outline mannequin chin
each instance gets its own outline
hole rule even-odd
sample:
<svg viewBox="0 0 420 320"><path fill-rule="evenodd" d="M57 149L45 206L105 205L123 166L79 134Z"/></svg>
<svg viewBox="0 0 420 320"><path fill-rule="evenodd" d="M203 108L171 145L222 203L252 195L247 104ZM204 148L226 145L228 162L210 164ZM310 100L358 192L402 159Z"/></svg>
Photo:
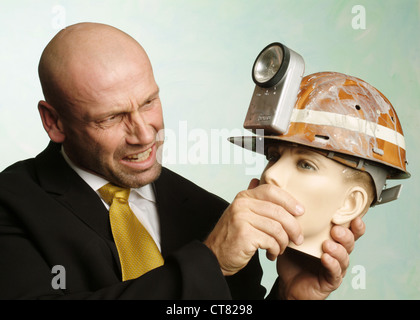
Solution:
<svg viewBox="0 0 420 320"><path fill-rule="evenodd" d="M282 188L289 193L305 207L305 214L296 218L301 226L305 241L299 246L291 242L289 247L320 259L323 252L322 245L325 240L331 239L331 229L333 225L349 226L350 222L367 211L370 192L360 185L359 180L355 179L356 175L349 175L349 171L355 170L347 167L342 164L328 158L312 149L304 147L281 144L273 144L267 148L267 158L269 162L260 179L261 184L273 184Z"/></svg>
<svg viewBox="0 0 420 320"><path fill-rule="evenodd" d="M321 256L323 252L322 247L322 243L326 240L331 239L331 237L330 232L333 225L331 223L330 227L325 230L317 235L310 238L305 237L305 241L300 245L296 245L292 242L290 242L288 247L293 249L318 258L321 258ZM303 233L305 234L304 230Z"/></svg>

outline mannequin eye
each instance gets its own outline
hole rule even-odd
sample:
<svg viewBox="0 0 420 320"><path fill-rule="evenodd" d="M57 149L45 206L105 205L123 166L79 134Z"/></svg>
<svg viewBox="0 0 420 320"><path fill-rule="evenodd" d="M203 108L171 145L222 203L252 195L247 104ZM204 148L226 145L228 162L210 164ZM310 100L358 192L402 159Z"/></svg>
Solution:
<svg viewBox="0 0 420 320"><path fill-rule="evenodd" d="M317 167L313 164L310 162L306 160L299 160L297 164L298 167L305 170L312 170L316 171L317 169Z"/></svg>

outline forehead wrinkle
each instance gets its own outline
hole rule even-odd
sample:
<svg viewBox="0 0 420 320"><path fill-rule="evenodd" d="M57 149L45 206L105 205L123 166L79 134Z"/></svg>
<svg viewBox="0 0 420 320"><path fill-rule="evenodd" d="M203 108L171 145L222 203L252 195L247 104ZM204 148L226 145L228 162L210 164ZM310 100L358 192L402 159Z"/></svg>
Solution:
<svg viewBox="0 0 420 320"><path fill-rule="evenodd" d="M98 120L117 114L124 114L122 113L128 114L136 111L140 108L145 105L150 101L159 97L160 88L157 86L156 90L155 90L145 98L138 102L133 100L134 101L130 100L121 104L117 103L110 107L109 110L102 112L95 116L95 119L85 119L88 120Z"/></svg>

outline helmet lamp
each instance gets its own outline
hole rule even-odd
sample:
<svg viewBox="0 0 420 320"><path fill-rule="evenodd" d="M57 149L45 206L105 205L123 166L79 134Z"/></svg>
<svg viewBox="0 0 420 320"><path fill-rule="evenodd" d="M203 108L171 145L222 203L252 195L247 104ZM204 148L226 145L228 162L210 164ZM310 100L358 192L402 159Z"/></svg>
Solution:
<svg viewBox="0 0 420 320"><path fill-rule="evenodd" d="M254 63L252 70L252 79L256 85L244 124L245 128L255 132L256 129L262 129L266 130L266 134L281 134L287 131L293 107L296 101L299 88L304 72L304 60L300 55L278 42L274 42L265 47L259 54Z"/></svg>

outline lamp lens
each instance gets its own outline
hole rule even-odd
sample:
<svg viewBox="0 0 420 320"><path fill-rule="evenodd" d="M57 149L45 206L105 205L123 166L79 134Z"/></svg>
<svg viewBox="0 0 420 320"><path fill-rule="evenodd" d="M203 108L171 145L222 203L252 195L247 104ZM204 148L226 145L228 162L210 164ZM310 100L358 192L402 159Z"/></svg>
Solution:
<svg viewBox="0 0 420 320"><path fill-rule="evenodd" d="M277 46L272 46L263 51L260 55L255 65L254 70L254 76L257 81L261 83L265 83L275 76L275 75L279 70L281 66L283 58L283 51L281 47L276 45Z"/></svg>

